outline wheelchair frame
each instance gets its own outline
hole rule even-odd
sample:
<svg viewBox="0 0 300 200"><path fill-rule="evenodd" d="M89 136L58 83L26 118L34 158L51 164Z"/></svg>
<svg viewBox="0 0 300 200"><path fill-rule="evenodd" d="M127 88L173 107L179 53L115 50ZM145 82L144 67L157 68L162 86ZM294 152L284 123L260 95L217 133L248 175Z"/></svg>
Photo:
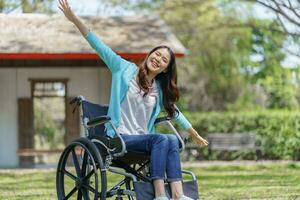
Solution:
<svg viewBox="0 0 300 200"><path fill-rule="evenodd" d="M140 182L151 183L148 169L150 161L145 155L139 154L135 154L129 155L126 149L126 146L120 134L110 120L110 117L106 115L97 116L91 119L84 115L83 102L90 103L82 96L76 96L69 104L75 104L73 112L79 107L81 108L81 121L84 128L85 136L76 139L67 146L62 153L57 167L56 178L56 187L58 199L69 199L76 196L76 199L98 199L103 200L116 195L116 200L121 200L126 195L131 200L136 196L138 200L147 200L141 197L138 199L134 186ZM116 133L114 138L96 136L91 134L91 130L98 126L103 125L106 123L110 123ZM184 150L185 142L170 121L169 117L156 118L155 125L162 124L167 124L178 138L181 144L181 152ZM124 179L120 181L107 191L107 171L124 176ZM74 182L74 187L71 183L71 190L66 193L66 176ZM125 160L131 157L140 156L142 162L129 162ZM193 181L197 181L196 176L190 171L182 170L182 173L190 175ZM70 171L69 168L75 168L74 172ZM125 189L120 188L125 184ZM79 155L77 149L81 149ZM99 188L99 182L101 182L101 188ZM131 187L132 182L133 188Z"/></svg>

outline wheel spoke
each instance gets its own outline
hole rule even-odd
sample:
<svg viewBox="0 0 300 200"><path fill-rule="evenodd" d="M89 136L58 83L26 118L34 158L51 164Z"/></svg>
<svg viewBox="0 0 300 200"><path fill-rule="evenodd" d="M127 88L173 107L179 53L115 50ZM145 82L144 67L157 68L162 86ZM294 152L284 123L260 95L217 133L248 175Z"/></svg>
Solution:
<svg viewBox="0 0 300 200"><path fill-rule="evenodd" d="M65 200L69 199L77 190L77 189L78 188L74 187L65 198Z"/></svg>
<svg viewBox="0 0 300 200"><path fill-rule="evenodd" d="M96 193L96 190L89 185L83 184L82 187L83 187L90 191L94 193Z"/></svg>
<svg viewBox="0 0 300 200"><path fill-rule="evenodd" d="M82 193L83 195L83 199L85 200L89 200L89 198L88 191L85 189L81 188Z"/></svg>
<svg viewBox="0 0 300 200"><path fill-rule="evenodd" d="M82 162L81 173L81 177L84 177L86 173L87 162L88 158L88 153L86 152L84 152L83 161Z"/></svg>
<svg viewBox="0 0 300 200"><path fill-rule="evenodd" d="M82 192L80 188L78 191L77 200L82 200Z"/></svg>
<svg viewBox="0 0 300 200"><path fill-rule="evenodd" d="M62 171L72 179L75 181L76 181L77 177L72 174L65 169Z"/></svg>
<svg viewBox="0 0 300 200"><path fill-rule="evenodd" d="M94 170L93 170L89 172L86 176L81 179L84 181L85 181L89 179L90 179L90 177L94 174Z"/></svg>
<svg viewBox="0 0 300 200"><path fill-rule="evenodd" d="M75 151L73 147L72 151L72 155L73 161L76 171L77 176L80 177L80 167Z"/></svg>

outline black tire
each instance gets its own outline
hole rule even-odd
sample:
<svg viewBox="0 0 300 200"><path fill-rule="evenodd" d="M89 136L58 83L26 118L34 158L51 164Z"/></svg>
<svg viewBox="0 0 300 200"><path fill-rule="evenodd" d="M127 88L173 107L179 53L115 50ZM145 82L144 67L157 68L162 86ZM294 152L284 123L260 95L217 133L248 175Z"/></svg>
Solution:
<svg viewBox="0 0 300 200"><path fill-rule="evenodd" d="M56 185L57 195L58 199L75 199L79 200L83 199L86 200L95 199L106 200L106 173L101 156L95 147L95 145L85 138L78 138L72 142L66 147L61 156L58 164L56 176ZM101 183L101 187L99 190L99 181ZM68 190L68 186L72 190ZM98 180L100 175L100 181ZM80 158L80 161L77 159ZM71 171L75 171L75 173Z"/></svg>

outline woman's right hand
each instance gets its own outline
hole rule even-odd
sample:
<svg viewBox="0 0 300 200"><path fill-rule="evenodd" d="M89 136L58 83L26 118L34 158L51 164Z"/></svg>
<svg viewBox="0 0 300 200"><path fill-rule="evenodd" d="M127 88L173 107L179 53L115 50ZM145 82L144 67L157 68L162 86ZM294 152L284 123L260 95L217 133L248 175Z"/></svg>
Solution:
<svg viewBox="0 0 300 200"><path fill-rule="evenodd" d="M71 9L71 7L69 5L67 0L58 0L60 5L58 7L64 14L68 20L74 23L74 22L76 18L76 16Z"/></svg>

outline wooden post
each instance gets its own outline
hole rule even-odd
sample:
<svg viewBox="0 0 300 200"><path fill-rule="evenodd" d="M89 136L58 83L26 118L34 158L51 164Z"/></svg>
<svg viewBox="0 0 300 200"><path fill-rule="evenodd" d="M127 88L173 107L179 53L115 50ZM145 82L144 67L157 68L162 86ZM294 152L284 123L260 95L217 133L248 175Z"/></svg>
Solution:
<svg viewBox="0 0 300 200"><path fill-rule="evenodd" d="M77 108L73 114L73 106L69 104L70 100L74 98L73 97L69 97L68 99L67 97L66 108L66 131L65 135L64 140L65 145L67 145L73 140L79 137L80 137L80 111L79 113L80 107Z"/></svg>
<svg viewBox="0 0 300 200"><path fill-rule="evenodd" d="M31 98L19 98L18 101L18 124L19 130L18 137L19 145L19 149L23 149L27 148L32 149L34 148L34 140L33 109L33 102ZM19 163L20 167L32 167L34 164L34 156L25 156L27 157L20 156L19 159Z"/></svg>

